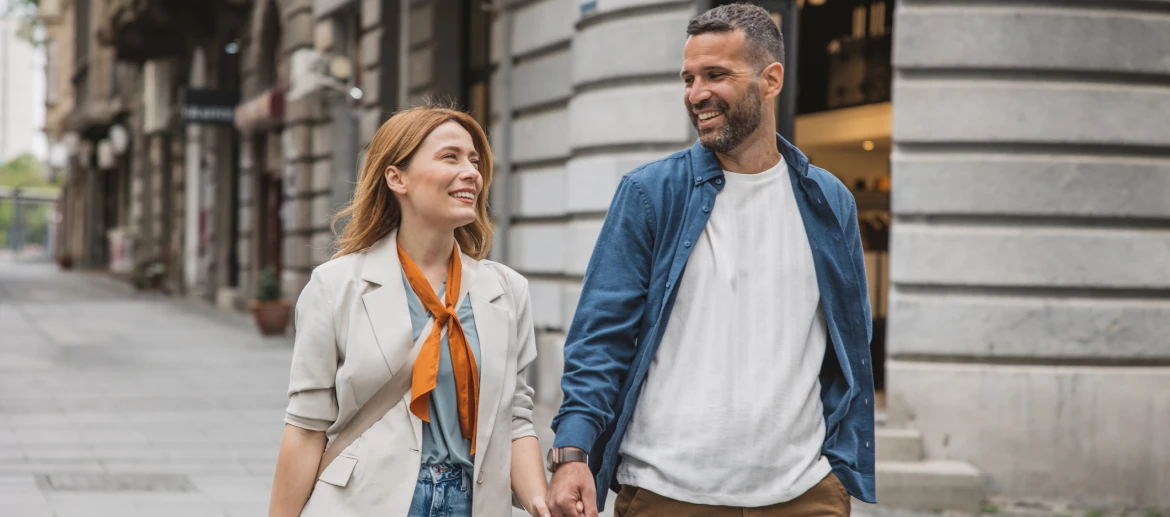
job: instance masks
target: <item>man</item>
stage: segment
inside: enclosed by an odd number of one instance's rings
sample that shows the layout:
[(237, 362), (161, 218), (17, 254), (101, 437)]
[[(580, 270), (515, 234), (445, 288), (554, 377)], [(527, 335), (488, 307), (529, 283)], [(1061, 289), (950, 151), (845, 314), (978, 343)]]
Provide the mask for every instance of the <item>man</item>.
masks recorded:
[(712, 9), (689, 22), (681, 76), (686, 85), (684, 103), (700, 138), (695, 147), (634, 169), (620, 182), (588, 267), (579, 304), (565, 347), (564, 402), (552, 424), (557, 436), (548, 461), (554, 473), (548, 496), (554, 516), (596, 516), (610, 488), (620, 492), (614, 506), (618, 517), (669, 515), (675, 517), (849, 515), (850, 496), (874, 502), (874, 435), (869, 303), (855, 203), (849, 191), (832, 174), (811, 165), (800, 151), (775, 134), (774, 106), (784, 81), (782, 36), (766, 10), (739, 3)]

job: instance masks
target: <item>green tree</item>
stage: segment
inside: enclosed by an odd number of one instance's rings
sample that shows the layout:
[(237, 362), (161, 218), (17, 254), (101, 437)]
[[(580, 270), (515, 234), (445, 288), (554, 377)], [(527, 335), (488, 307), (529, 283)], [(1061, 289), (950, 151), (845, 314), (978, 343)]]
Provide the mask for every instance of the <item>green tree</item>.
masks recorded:
[[(0, 166), (0, 186), (8, 187), (58, 188), (58, 184), (46, 182), (44, 178), (45, 164), (31, 154), (21, 154)], [(42, 204), (25, 204), (23, 211), (24, 241), (29, 244), (34, 243), (44, 244), (47, 229), (53, 213), (51, 206)], [(15, 214), (14, 205), (11, 200), (0, 200), (0, 249), (10, 246), (9, 233), (12, 228)]]
[(0, 166), (0, 186), (13, 187), (46, 187), (59, 186), (59, 183), (50, 183), (45, 180), (45, 164), (33, 155), (26, 153), (17, 156)]
[(0, 11), (5, 17), (13, 17), (18, 19), (20, 23), (17, 31), (17, 35), (35, 47), (41, 47), (44, 42), (44, 36), (43, 25), (39, 17), (39, 8), (40, 0), (0, 0), (0, 6), (4, 6)]

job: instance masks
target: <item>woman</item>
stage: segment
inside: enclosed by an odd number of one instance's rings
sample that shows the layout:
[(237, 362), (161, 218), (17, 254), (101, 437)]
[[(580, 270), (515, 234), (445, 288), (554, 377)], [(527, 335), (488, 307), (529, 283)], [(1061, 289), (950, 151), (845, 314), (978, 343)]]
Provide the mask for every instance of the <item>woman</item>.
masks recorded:
[[(527, 281), (509, 268), (485, 259), (494, 235), (485, 207), (493, 169), (486, 135), (472, 117), (456, 111), (429, 107), (408, 110), (392, 117), (375, 134), (351, 204), (334, 221), (348, 218), (334, 259), (316, 268), (297, 302), (295, 338), (285, 428), (274, 480), (269, 516), (510, 517), (513, 492), (531, 516), (547, 517), (543, 466), (532, 422), (532, 392), (524, 376), (536, 353)], [(389, 378), (409, 374), (410, 392), (382, 416), (348, 446), (317, 476), (322, 453)], [(417, 348), (417, 357), (409, 371), (401, 368)]]

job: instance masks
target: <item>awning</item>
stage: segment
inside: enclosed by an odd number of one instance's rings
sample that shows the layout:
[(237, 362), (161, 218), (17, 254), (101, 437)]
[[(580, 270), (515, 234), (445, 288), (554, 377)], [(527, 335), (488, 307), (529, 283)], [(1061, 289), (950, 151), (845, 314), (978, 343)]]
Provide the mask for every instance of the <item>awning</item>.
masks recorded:
[(285, 93), (282, 87), (277, 86), (270, 89), (238, 105), (235, 111), (235, 126), (243, 132), (254, 132), (269, 129), (280, 125), (284, 122), (285, 102)]

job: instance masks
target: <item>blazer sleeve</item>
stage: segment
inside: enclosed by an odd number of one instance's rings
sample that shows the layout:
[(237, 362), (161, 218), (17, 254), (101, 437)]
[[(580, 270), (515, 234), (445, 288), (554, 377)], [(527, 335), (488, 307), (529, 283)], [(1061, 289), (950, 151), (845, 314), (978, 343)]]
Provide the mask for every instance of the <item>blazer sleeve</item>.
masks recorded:
[(339, 355), (332, 295), (322, 277), (315, 271), (300, 295), (295, 308), (295, 335), (288, 393), (289, 401), (284, 422), (311, 431), (325, 431), (337, 420), (338, 408), (335, 391), (336, 376)]
[(512, 407), (512, 440), (536, 435), (533, 423), (534, 391), (527, 381), (529, 370), (535, 361), (537, 351), (529, 290), (527, 281), (513, 272), (513, 281), (509, 282), (512, 286), (517, 312), (517, 332), (515, 338), (518, 346), (517, 361), (517, 372)]

